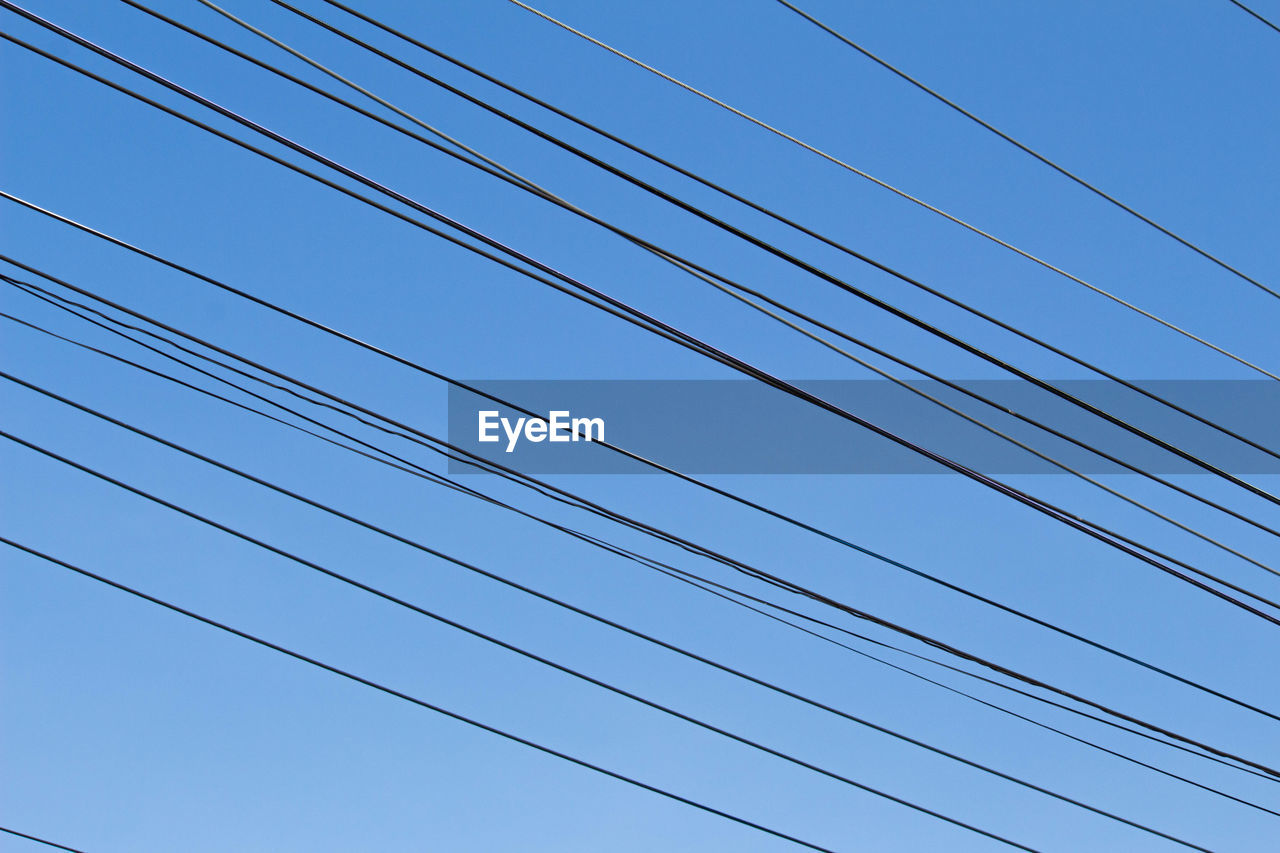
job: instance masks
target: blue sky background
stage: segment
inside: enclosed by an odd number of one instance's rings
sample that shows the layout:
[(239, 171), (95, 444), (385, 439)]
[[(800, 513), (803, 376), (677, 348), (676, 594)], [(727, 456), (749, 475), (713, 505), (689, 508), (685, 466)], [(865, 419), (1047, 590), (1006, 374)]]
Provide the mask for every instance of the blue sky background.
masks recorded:
[[(785, 845), (292, 662), (7, 549), (3, 569), (3, 824), (90, 850), (782, 850)], [(725, 378), (732, 375), (706, 361), (6, 44), (3, 65), (3, 188), (460, 378)], [(7, 442), (2, 448), (4, 533), (47, 552), (532, 739), (838, 850), (981, 850), (995, 845), (975, 836), (728, 742), (340, 586)], [(906, 733), (1219, 850), (1272, 847), (1276, 824), (1266, 816), (1070, 743), (760, 618), (581, 544), (6, 322), (5, 370), (552, 594)], [(948, 3), (809, 0), (805, 8), (1048, 155), (1269, 284), (1280, 282), (1275, 93), (1280, 37), (1225, 2)], [(1280, 363), (1277, 302), (1070, 184), (773, 3), (545, 1), (542, 9), (1099, 285), (1273, 369)], [(732, 730), (1041, 849), (1159, 850), (1168, 844), (784, 700), (333, 520), (5, 382), (4, 429), (395, 593)], [(361, 9), (1130, 379), (1253, 378), (1247, 371), (500, 2), (361, 3)], [(714, 482), (870, 547), (1265, 707), (1279, 706), (1274, 629), (960, 477), (721, 477)], [(781, 376), (860, 379), (867, 374), (590, 225), (320, 100), (119, 4), (30, 1), (29, 8)], [(654, 477), (558, 477), (555, 483), (876, 613), (1138, 715), (1265, 761), (1279, 761), (1274, 725), (674, 481)], [(999, 373), (268, 5), (228, 0), (228, 7), (576, 203), (952, 378), (996, 378)], [(5, 253), (422, 428), (443, 433), (445, 387), (9, 204), (2, 206)], [(304, 6), (1047, 378), (1082, 378), (1079, 370), (309, 2)], [(1270, 596), (1276, 580), (1065, 476), (1022, 477), (1012, 482)], [(1275, 786), (938, 673), (927, 673), (1212, 785), (1275, 804)], [(1265, 561), (1280, 558), (1274, 539), (1129, 477), (1113, 482)], [(157, 0), (156, 8), (328, 86), (314, 73), (191, 1)], [(539, 512), (728, 580), (708, 565), (489, 480), (474, 481)], [(157, 90), (6, 12), (3, 29), (156, 96)], [(94, 343), (111, 339), (7, 287), (3, 309)], [(1276, 509), (1205, 476), (1179, 481), (1267, 521)]]

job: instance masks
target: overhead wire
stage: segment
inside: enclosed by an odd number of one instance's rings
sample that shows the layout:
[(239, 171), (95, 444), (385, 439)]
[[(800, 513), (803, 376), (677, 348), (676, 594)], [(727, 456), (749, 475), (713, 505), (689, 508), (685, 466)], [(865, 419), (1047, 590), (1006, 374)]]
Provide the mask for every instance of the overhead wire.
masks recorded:
[[(1202, 574), (1202, 571), (1030, 495), (924, 447), (726, 353), (655, 318), (412, 199), (174, 83), (8, 1), (0, 0), (0, 6), (15, 11), (28, 19), (225, 116), (428, 216), (569, 285), (570, 289), (551, 283), (552, 288), (568, 293), (575, 289), (591, 296), (618, 309), (643, 328), (658, 327), (678, 339), (677, 343), (855, 424), (965, 476), (1089, 536), (1269, 622), (1280, 624), (1279, 619), (1160, 562), (1145, 551)], [(1218, 475), (1278, 504), (1277, 497), (1141, 430), (1009, 365), (1011, 371), (1124, 427)], [(363, 196), (205, 125), (205, 129), (358, 199), (368, 202)], [(491, 260), (495, 256), (456, 237), (449, 236), (391, 208), (375, 203), (376, 207)], [(507, 261), (499, 263), (546, 285), (545, 279)], [(962, 348), (981, 351), (956, 338)], [(945, 338), (953, 336), (923, 324)], [(1238, 590), (1255, 599), (1258, 595)]]
[[(703, 811), (767, 834), (824, 853), (836, 852), (744, 818), (636, 779), (492, 726), (329, 664), (232, 627), (39, 551), (1, 535), (0, 542), (93, 580), (300, 661), (402, 700), (522, 745)], [(973, 831), (1027, 851), (1031, 849), (975, 828)]]
[[(615, 694), (820, 775), (904, 805), (902, 799), (865, 785), (849, 777), (732, 732), (555, 661), (394, 595), (194, 512), (72, 460), (70, 464), (78, 470), (104, 480), (286, 559), (373, 596)], [(1205, 849), (1177, 837), (951, 752), (737, 669), (665, 642), (663, 647), (722, 672), (835, 716), (1056, 800), (1193, 849)], [(436, 556), (473, 571), (475, 566), (437, 551)], [(968, 829), (972, 826), (927, 810), (930, 815)], [(24, 446), (51, 455), (47, 450), (23, 442)], [(66, 457), (52, 456), (62, 462)]]
[[(1147, 216), (981, 118), (892, 64), (787, 0), (775, 0), (780, 4), (856, 51), (949, 108), (1102, 199), (1187, 248), (1226, 271), (1272, 296), (1280, 298), (1280, 293)], [(1229, 0), (1244, 9), (1250, 11), (1234, 0)]]
[[(65, 336), (1, 311), (0, 317), (63, 342), (110, 359), (275, 422), (394, 469), (471, 496), (540, 523), (600, 549), (656, 571), (716, 597), (929, 684), (1078, 743), (1238, 803), (1280, 817), (1280, 812), (1164, 769), (1070, 733), (921, 674), (748, 603), (750, 601), (885, 648), (931, 663), (1113, 726), (1118, 724), (1009, 686), (830, 623), (638, 553), (542, 517), (436, 473), (420, 465), (255, 392), (150, 345), (125, 332), (114, 329), (53, 300), (47, 300), (87, 322), (98, 325), (130, 341), (284, 411), (368, 448), (371, 452), (354, 447), (192, 383), (111, 352)], [(226, 368), (226, 364), (191, 350), (191, 353)], [(1121, 726), (1122, 730), (1149, 738), (1146, 734)], [(1159, 740), (1164, 745), (1185, 749), (1179, 745)], [(1199, 752), (1190, 753), (1200, 757), (1209, 757)], [(6, 278), (14, 287), (22, 286)], [(460, 459), (443, 451), (451, 459)]]
[[(619, 453), (727, 498), (916, 576), (1116, 656), (1219, 698), (1273, 719), (1280, 720), (1276, 714), (1094, 641), (883, 555), (849, 540), (680, 472), (618, 448)], [(532, 416), (530, 411), (470, 384), (455, 379), (254, 295), (71, 219), (0, 191), (1, 195), (67, 224), (229, 293), (403, 365), (504, 406)], [(256, 368), (372, 417), (382, 419), (408, 434), (433, 441), (438, 440), (412, 427), (277, 371), (175, 328), (31, 266), (4, 257), (8, 262), (79, 294), (91, 298), (225, 355), (252, 365)], [(669, 533), (627, 517), (626, 522), (653, 535), (659, 535), (693, 552), (705, 555), (758, 577), (764, 577), (766, 573)], [(817, 594), (774, 576), (769, 580), (818, 601), (823, 599)], [(539, 485), (567, 497), (582, 498), (539, 480)], [(515, 474), (519, 472), (486, 459), (483, 464)], [(473, 459), (480, 459), (458, 447), (451, 447)], [(591, 504), (593, 509), (618, 515), (596, 504)]]
[[(836, 240), (782, 215), (691, 170), (651, 152), (576, 115), (430, 45), (364, 12), (334, 0), (322, 0), (327, 4), (497, 87), (682, 176), (847, 255), (861, 260), (860, 254)], [(1053, 268), (1060, 274), (1178, 333), (1207, 346), (1246, 367), (1273, 379), (1280, 379), (1278, 375), (1216, 345), (1162, 318), (1066, 272)], [(945, 293), (918, 282), (907, 281), (912, 285), (967, 312), (1066, 358), (1075, 357), (1054, 350), (1052, 346), (1023, 331), (1008, 325)], [(346, 32), (284, 3), (276, 3), (337, 34)], [(419, 76), (461, 96), (466, 94), (422, 72)], [(147, 10), (134, 0), (120, 0), (136, 8)]]
[(1274, 31), (1280, 34), (1280, 26), (1238, 0), (1227, 0), (1233, 5), (1245, 12)]
[(74, 853), (84, 853), (84, 851), (56, 842), (19, 831), (11, 828), (0, 826), (0, 831), (9, 835), (27, 840), (49, 847)]
[[(434, 557), (509, 586), (597, 621), (612, 625), (617, 624), (577, 607), (519, 584), (506, 578), (442, 552), (421, 542), (291, 490), (191, 449), (9, 373), (0, 370), (0, 378), (171, 449), (288, 498)], [(1280, 771), (1260, 762), (1240, 756), (1112, 709), (1102, 704), (987, 661), (988, 666), (998, 671), (1069, 698), (1218, 756), (1246, 765), (1280, 779)], [(846, 612), (975, 662), (982, 659), (923, 634), (847, 605), (839, 605)], [(45, 455), (54, 455), (50, 451), (12, 434), (0, 431), (1, 436)], [(95, 476), (101, 475), (59, 455), (59, 460)], [(664, 641), (644, 635), (647, 641), (669, 647)], [(638, 632), (622, 627), (627, 632), (639, 637)]]
[[(488, 103), (442, 81), (392, 55), (281, 0), (270, 1), (438, 86), (498, 116), (668, 202), (810, 274), (978, 357), (1177, 456), (1219, 476), (1273, 503), (1280, 504), (1280, 499), (1273, 495), (1269, 497), (1230, 474), (1050, 384), (900, 309), (785, 251), (718, 218), (499, 109)], [(979, 314), (984, 318), (1098, 374), (1279, 460), (1280, 453), (1119, 377), (984, 314)], [(963, 304), (887, 265), (849, 248), (849, 254), (872, 267), (957, 305)]]
[[(752, 288), (743, 285), (600, 219), (498, 162), (463, 144), (425, 121), (208, 0), (199, 0), (202, 4), (281, 49), (441, 138), (452, 142), (511, 178), (510, 182), (623, 237), (696, 278), (888, 380), (1066, 472), (1222, 550), (1272, 574), (1280, 576), (1280, 571), (1143, 503), (955, 407), (775, 313), (742, 294), (749, 294), (872, 352), (1058, 436), (1155, 481), (1168, 486), (1279, 536), (1280, 532), (1152, 474), (998, 404), (985, 397), (792, 308)], [(241, 57), (247, 55), (157, 13), (161, 19)], [(255, 64), (300, 83), (302, 81), (255, 59)], [(442, 150), (475, 167), (477, 163), (432, 143), (433, 149)], [(147, 8), (131, 0), (123, 0), (138, 9)], [(350, 108), (349, 102), (330, 98)], [(423, 141), (419, 135), (410, 133), (410, 137)]]
[[(154, 10), (134, 0), (120, 1), (225, 51), (436, 150), (579, 215), (648, 250), (692, 275), (722, 290), (709, 276), (734, 288), (764, 300), (784, 311), (921, 374), (948, 387), (1133, 472), (1275, 536), (1280, 536), (1280, 532), (1248, 516), (1157, 475), (979, 394), (962, 384), (949, 380), (769, 297), (656, 246), (582, 209), (526, 178), (516, 178), (513, 171), (486, 157), (481, 163), (298, 77)], [(317, 68), (406, 116), (410, 114), (237, 18), (218, 10)], [(1231, 548), (1224, 549), (1276, 575), (1276, 570)], [(415, 123), (446, 140), (454, 138), (414, 116)], [(484, 157), (473, 149), (462, 146), (467, 152)], [(757, 309), (773, 317), (770, 312), (753, 305)]]
[[(577, 29), (519, 0), (508, 0), (513, 4), (558, 27), (747, 121), (883, 188), (1029, 260), (1051, 271), (1064, 274), (1062, 270), (970, 223), (887, 183), (814, 146), (716, 98)], [(1280, 298), (1280, 293), (1116, 200), (1019, 144), (1019, 147), (1095, 192), (1235, 276), (1271, 295)], [(782, 3), (795, 11), (800, 11), (788, 3)], [(1067, 276), (1074, 281), (1080, 281), (1073, 276)]]

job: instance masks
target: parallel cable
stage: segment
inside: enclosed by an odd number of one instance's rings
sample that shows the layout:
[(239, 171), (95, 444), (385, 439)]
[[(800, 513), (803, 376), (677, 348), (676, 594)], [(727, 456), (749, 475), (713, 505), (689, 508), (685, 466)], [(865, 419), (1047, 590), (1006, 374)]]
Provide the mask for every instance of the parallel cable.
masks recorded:
[[(513, 4), (598, 47), (647, 71), (804, 149), (958, 225), (1054, 272), (1063, 273), (1059, 268), (923, 200), (874, 177), (842, 160), (657, 69), (519, 0), (508, 0)], [(1227, 271), (1271, 295), (1280, 298), (1280, 293), (1265, 285), (1139, 213), (1001, 133), (999, 135), (1168, 236)], [(997, 133), (995, 128), (980, 122), (985, 127)], [(800, 11), (788, 3), (783, 3), (794, 11)], [(959, 109), (949, 101), (942, 99), (947, 104)], [(819, 23), (837, 37), (843, 38)], [(971, 119), (981, 121), (966, 112)], [(819, 22), (805, 15), (810, 21)]]
[[(281, 0), (270, 1), (438, 86), (508, 121), (662, 199), (769, 253), (802, 270), (980, 358), (1177, 456), (1279, 506), (1279, 498), (1120, 419), (916, 317), (788, 253), (783, 250), (641, 180), (485, 102), (433, 77), (425, 72)], [(1280, 454), (1226, 428), (1054, 347), (1038, 342), (1051, 351), (1244, 443), (1278, 459)], [(933, 294), (939, 292), (876, 260), (853, 250), (848, 250), (850, 254), (868, 265)], [(992, 319), (1004, 328), (1026, 337), (1024, 333)], [(10, 5), (8, 0), (0, 0), (0, 5)]]
[[(711, 732), (818, 774), (901, 804), (902, 800), (837, 773), (729, 731), (567, 666), (415, 604), (237, 530), (190, 511), (82, 465), (71, 463), (78, 469), (144, 497), (344, 584), (570, 676)], [(1206, 849), (1173, 836), (937, 747), (713, 660), (667, 643), (668, 648), (688, 658), (786, 697), (1035, 792), (1193, 849)], [(442, 558), (469, 569), (475, 568), (464, 561), (442, 554)], [(931, 812), (925, 812), (969, 829), (974, 828)]]
[[(1248, 275), (1162, 225), (999, 129), (852, 40), (787, 0), (775, 1), (923, 92), (1087, 190), (1237, 277), (1271, 295), (1280, 298), (1280, 293)], [(1234, 0), (1229, 0), (1265, 23), (1270, 23)]]
[[(888, 557), (828, 531), (618, 447), (604, 443), (621, 455), (669, 474), (691, 484), (911, 574), (1081, 642), (1206, 693), (1280, 722), (1280, 716), (1060, 627)], [(0, 190), (0, 195), (57, 220), (207, 284), (397, 363), (532, 417), (531, 411), (480, 389), (271, 302), (100, 231)], [(121, 311), (291, 383), (425, 439), (439, 441), (426, 433), (236, 354), (30, 266), (5, 258), (10, 262), (77, 293), (99, 301)], [(662, 530), (624, 516), (625, 522), (652, 535), (657, 535), (696, 553), (707, 555), (759, 577), (767, 574)], [(618, 517), (617, 513), (539, 480), (539, 485), (561, 495), (584, 501), (594, 509)], [(814, 593), (772, 576), (771, 580), (817, 600), (825, 600)], [(528, 476), (489, 460), (482, 463), (523, 478)], [(482, 459), (459, 448), (452, 447), (474, 460)]]
[[(400, 691), (258, 637), (69, 563), (0, 535), (0, 542), (61, 567), (144, 600), (331, 673), (501, 737), (678, 802), (809, 849), (831, 853), (836, 852), (730, 813), (655, 786), (489, 725)], [(965, 827), (999, 841), (1026, 850), (1031, 849), (975, 828)]]
[[(540, 197), (612, 231), (704, 281), (706, 275), (763, 300), (788, 313), (994, 408), (1122, 467), (1275, 536), (1280, 536), (1280, 532), (1250, 517), (1139, 467), (987, 398), (960, 384), (944, 378), (781, 303), (760, 292), (719, 275), (595, 216), (525, 178), (516, 179), (514, 172), (486, 157), (483, 162), (476, 162), (469, 157), (266, 62), (160, 13), (134, 0), (120, 1), (172, 26), (376, 122), (503, 181)], [(328, 74), (363, 93), (368, 91), (272, 38), (275, 43)], [(1219, 543), (1214, 544), (1275, 575), (1276, 570)], [(460, 145), (447, 134), (415, 117), (410, 117), (420, 126)], [(405, 115), (409, 114), (369, 92), (371, 97)], [(481, 157), (485, 156), (463, 146), (465, 150)]]
[[(450, 556), (430, 546), (271, 482), (140, 428), (6, 372), (0, 371), (0, 378), (157, 443), (286, 497), (432, 556), (497, 581), (601, 622), (605, 620), (574, 606), (518, 584), (474, 565)], [(1211, 746), (1123, 713), (987, 661), (991, 668), (1059, 694), (1211, 753), (1249, 766), (1280, 779), (1280, 771), (1263, 764)], [(837, 605), (846, 612), (975, 662), (982, 659), (920, 633), (846, 605)], [(7, 432), (0, 432), (0, 436), (47, 455), (53, 453)], [(59, 456), (59, 460), (88, 472), (86, 468)], [(652, 643), (664, 644), (655, 638), (647, 637)]]
[[(335, 0), (322, 1), (374, 27), (493, 85), (647, 159), (847, 255), (860, 259), (858, 253), (841, 243), (671, 161), (661, 157), (578, 116), (430, 45), (367, 14)], [(1051, 265), (1053, 271), (1196, 342), (1200, 343), (1269, 378), (1280, 380), (1280, 376), (1072, 274)], [(951, 304), (1040, 346), (1053, 349), (1038, 338), (1007, 325), (948, 295), (915, 282), (907, 282)], [(313, 16), (305, 15), (307, 19), (328, 29), (328, 25)], [(143, 8), (133, 0), (120, 0), (138, 8)], [(299, 10), (285, 6), (299, 14)]]
[[(997, 403), (985, 397), (792, 308), (772, 298), (643, 239), (593, 215), (472, 148), (467, 147), (444, 132), (231, 13), (206, 0), (198, 1), (290, 54), (434, 134), (457, 145), (493, 168), (488, 168), (383, 118), (380, 122), (432, 147), (606, 228), (696, 278), (879, 375), (1045, 461), (1174, 526), (1271, 574), (1280, 575), (1279, 571), (1079, 471), (960, 410), (793, 323), (735, 291), (741, 291), (868, 350), (1096, 454), (1102, 457), (1280, 537), (1280, 532), (1192, 492)], [(318, 93), (365, 116), (376, 116), (255, 58), (151, 10), (133, 0), (121, 0), (195, 36)]]
[[(104, 327), (134, 343), (291, 414), (368, 448), (370, 452), (354, 447), (192, 383), (111, 352), (65, 336), (31, 322), (0, 311), (0, 317), (76, 347), (89, 351), (275, 422), (394, 469), (481, 500), (547, 526), (597, 548), (650, 569), (737, 606), (986, 707), (1104, 753), (1251, 808), (1280, 817), (1279, 812), (1148, 763), (994, 703), (847, 644), (753, 605), (749, 601), (894, 651), (967, 675), (1109, 725), (1117, 724), (1003, 684), (833, 624), (641, 554), (519, 508), (476, 489), (465, 486), (409, 460), (252, 391), (235, 382), (216, 375), (62, 305), (58, 305), (86, 321)], [(1182, 746), (1161, 740), (1157, 742), (1185, 750)], [(437, 450), (453, 460), (466, 461), (459, 457)], [(1125, 732), (1151, 737), (1123, 726)], [(1196, 751), (1191, 754), (1201, 757), (1210, 757)], [(213, 358), (212, 363), (227, 367)]]
[[(273, 140), (483, 243), (629, 315), (629, 321), (651, 331), (654, 326), (680, 339), (676, 343), (866, 429), (992, 489), (1085, 534), (1269, 622), (1280, 625), (1280, 619), (1167, 566), (1143, 551), (1190, 568), (1184, 563), (1066, 511), (932, 451), (710, 345), (447, 216), (162, 77), (8, 1), (0, 0), (0, 5), (104, 57), (209, 108)], [(886, 309), (961, 346), (1090, 411), (1252, 492), (1280, 505), (1280, 498), (1147, 433), (944, 332), (887, 304)], [(492, 260), (494, 255), (397, 212), (392, 214)], [(230, 136), (218, 134), (304, 174), (312, 174)], [(546, 285), (546, 280), (510, 262), (498, 262)], [(342, 186), (313, 175), (324, 183), (358, 199), (370, 201)], [(814, 269), (774, 247), (771, 251), (801, 266)], [(878, 304), (879, 300), (841, 282), (844, 288)], [(568, 293), (563, 286), (551, 285), (555, 289)], [(390, 213), (392, 209), (374, 204)]]

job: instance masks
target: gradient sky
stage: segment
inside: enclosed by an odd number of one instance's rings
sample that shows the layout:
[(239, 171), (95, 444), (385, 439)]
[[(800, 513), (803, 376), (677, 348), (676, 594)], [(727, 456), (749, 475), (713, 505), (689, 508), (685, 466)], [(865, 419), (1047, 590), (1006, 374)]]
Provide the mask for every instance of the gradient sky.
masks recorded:
[[(786, 850), (788, 845), (377, 694), (7, 549), (3, 552), (3, 825), (96, 852), (126, 850)], [(732, 373), (6, 43), (3, 50), (2, 188), (462, 379), (730, 378)], [(724, 740), (368, 597), (8, 442), (1, 444), (3, 534), (181, 605), (515, 733), (837, 850), (988, 850), (992, 842)], [(2, 320), (5, 371), (536, 588), (902, 732), (1216, 849), (1273, 849), (1276, 827), (1267, 816), (1064, 740), (501, 512)], [(1012, 134), (1265, 282), (1280, 283), (1279, 36), (1226, 2), (807, 2), (807, 9)], [(1280, 365), (1280, 304), (965, 121), (775, 3), (545, 1), (540, 8), (1025, 249), (1272, 369)], [(0, 387), (5, 430), (538, 653), (870, 784), (1039, 848), (1064, 850), (1165, 850), (1168, 843), (800, 706), (336, 520), (8, 383)], [(360, 8), (503, 78), (1130, 379), (1258, 378), (1228, 361), (497, 0), (371, 0)], [(958, 476), (723, 476), (713, 482), (888, 555), (1265, 707), (1280, 707), (1273, 628)], [(28, 8), (778, 375), (805, 379), (866, 378), (857, 367), (582, 221), (342, 110), (119, 4), (29, 0)], [(1181, 732), (1277, 762), (1275, 725), (708, 494), (660, 477), (558, 476), (556, 484), (857, 605)], [(265, 3), (228, 0), (226, 6), (569, 200), (955, 379), (998, 378), (996, 371)], [(0, 204), (6, 254), (431, 432), (446, 426), (444, 386), (8, 203)], [(1050, 379), (1085, 373), (310, 1), (302, 6)], [(1013, 483), (1273, 597), (1276, 580), (1085, 485), (1062, 476), (1017, 477)], [(1272, 785), (927, 667), (933, 677), (1239, 795), (1276, 803)], [(1274, 539), (1130, 477), (1106, 480), (1265, 561), (1280, 559)], [(536, 511), (727, 581), (735, 576), (485, 476), (467, 481)], [(322, 77), (191, 0), (156, 0), (154, 7), (330, 88)], [(2, 310), (162, 368), (164, 361), (5, 287)], [(199, 110), (6, 12), (4, 30), (195, 114)], [(1206, 475), (1178, 481), (1274, 524), (1276, 509)]]

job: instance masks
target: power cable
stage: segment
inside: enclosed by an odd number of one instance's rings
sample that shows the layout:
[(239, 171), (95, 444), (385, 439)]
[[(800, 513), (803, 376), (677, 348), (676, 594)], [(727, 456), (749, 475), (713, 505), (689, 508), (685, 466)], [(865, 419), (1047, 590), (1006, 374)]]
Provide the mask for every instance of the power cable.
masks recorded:
[(1238, 0), (1227, 0), (1233, 5), (1242, 10), (1274, 31), (1280, 34), (1280, 26), (1255, 11)]
[[(8, 1), (0, 0), (1, 5), (95, 52), (276, 141), (492, 247), (622, 311), (643, 328), (657, 327), (680, 339), (679, 344), (862, 427), (1057, 520), (1158, 569), (1179, 578), (1263, 619), (1280, 625), (1280, 620), (1159, 562), (1141, 551), (1145, 551), (1198, 572), (1188, 565), (1019, 490), (921, 446), (703, 342), (549, 266), (535, 260), (420, 203), (198, 95)], [(1116, 423), (1255, 493), (1279, 504), (1280, 499), (1131, 425), (1007, 364), (1009, 370)], [(358, 199), (369, 201), (360, 195), (220, 132), (212, 131), (289, 168), (311, 176)], [(384, 206), (374, 205), (471, 251), (492, 259), (493, 255)], [(982, 351), (933, 327), (922, 325), (970, 350)], [(498, 261), (506, 266), (545, 284), (546, 280), (508, 262)], [(566, 288), (552, 284), (553, 288), (567, 293)]]
[[(775, 0), (780, 4), (933, 98), (1087, 190), (1237, 277), (1271, 295), (1280, 298), (1280, 293), (1248, 275), (1162, 225), (1004, 132), (870, 51), (787, 0)], [(1240, 3), (1230, 0), (1241, 8), (1250, 11)]]
[[(226, 18), (430, 132), (458, 146), (493, 167), (488, 168), (383, 118), (381, 123), (557, 205), (607, 229), (745, 304), (915, 394), (1110, 494), (1218, 548), (1277, 576), (1279, 571), (1079, 471), (960, 410), (793, 323), (735, 291), (741, 291), (868, 350), (1092, 452), (1144, 476), (1219, 509), (1279, 537), (1280, 533), (1242, 514), (1234, 512), (1181, 487), (991, 401), (985, 397), (792, 308), (756, 290), (729, 279), (598, 218), (498, 162), (462, 144), (449, 135), (208, 0), (198, 0)], [(133, 0), (122, 1), (225, 50), (369, 117), (373, 114), (210, 37), (148, 9)]]
[[(1062, 273), (1058, 268), (967, 222), (860, 170), (844, 161), (655, 68), (519, 0), (508, 0), (513, 4), (596, 46), (645, 70), (804, 149), (956, 224), (1052, 271)], [(1280, 293), (1272, 289), (1116, 200), (1019, 144), (1019, 147), (1097, 193), (1116, 205), (1227, 271), (1271, 295), (1280, 298)], [(994, 128), (984, 124), (989, 129), (998, 133)], [(798, 12), (794, 6), (783, 4)], [(1010, 137), (1000, 136), (1014, 143)]]
[[(453, 557), (422, 543), (251, 474), (159, 436), (11, 374), (0, 371), (1, 378), (104, 421), (313, 508), (437, 558), (513, 587), (550, 602), (603, 622), (601, 618)], [(1249, 766), (1280, 779), (1280, 771), (1121, 713), (1100, 704), (999, 666), (987, 661), (987, 665), (1003, 673), (1059, 694), (1211, 753)], [(929, 637), (846, 605), (839, 606), (847, 612), (975, 662), (981, 659)], [(7, 432), (0, 432), (0, 436), (47, 455), (53, 453)], [(95, 473), (59, 455), (58, 459), (89, 473)], [(662, 644), (660, 640), (648, 638), (651, 642)]]
[[(849, 247), (813, 231), (692, 172), (657, 156), (454, 58), (334, 0), (324, 1), (451, 63), (674, 171), (847, 254), (852, 257), (1063, 358), (1278, 460), (1280, 453), (1223, 426), (992, 316)], [(433, 84), (658, 197), (839, 287), (862, 298), (867, 296), (846, 283), (810, 266), (722, 220), (483, 101), (281, 0), (270, 1)], [(1273, 374), (1250, 364), (1254, 368), (1274, 378)]]
[[(1089, 645), (1224, 700), (1279, 721), (1280, 716), (1069, 631), (883, 555), (817, 527), (624, 450), (617, 447), (617, 452), (705, 489), (941, 586)], [(234, 295), (403, 365), (531, 416), (532, 412), (517, 405), (297, 313), (119, 239), (0, 191), (1, 195), (123, 248), (127, 249)], [(278, 378), (362, 413), (383, 420), (408, 434), (435, 442), (439, 440), (412, 427), (241, 356), (32, 267), (4, 258), (12, 263), (64, 287), (224, 355), (241, 361)], [(592, 510), (603, 512), (651, 535), (655, 535), (697, 554), (708, 556), (756, 577), (766, 577), (771, 582), (818, 601), (828, 600), (818, 594), (706, 549), (670, 533), (613, 512), (571, 493), (450, 445), (451, 449), (506, 473), (532, 479), (540, 486), (563, 496), (589, 504)]]
[[(905, 801), (832, 771), (711, 724), (574, 669), (434, 612), (230, 527), (216, 522), (81, 464), (70, 462), (73, 467), (132, 492), (321, 574), (432, 620), (638, 703), (818, 774), (901, 804)], [(1205, 849), (1160, 831), (963, 757), (715, 661), (671, 644), (662, 644), (666, 648), (732, 676), (851, 722), (1049, 797), (1193, 849)], [(441, 554), (441, 558), (474, 571), (473, 566), (455, 558)], [(928, 810), (930, 815), (969, 829), (974, 828)], [(45, 449), (21, 443), (48, 455)]]
[[(826, 622), (646, 556), (518, 508), (481, 491), (466, 487), (397, 455), (319, 421), (159, 349), (54, 302), (60, 308), (202, 374), (375, 451), (370, 453), (277, 417), (251, 405), (247, 405), (119, 355), (67, 337), (35, 324), (0, 311), (0, 317), (71, 345), (105, 357), (293, 429), (392, 468), (479, 499), (538, 522), (605, 551), (651, 569), (711, 595), (914, 678), (1083, 745), (1246, 806), (1279, 817), (1280, 813), (1072, 734), (916, 672), (743, 601), (739, 597), (886, 648), (970, 676), (1109, 725), (1116, 724), (989, 679)], [(1150, 738), (1142, 733), (1121, 726), (1124, 731)], [(1185, 748), (1162, 740), (1161, 744)], [(1209, 757), (1197, 752), (1190, 753), (1202, 757)]]
[[(489, 725), (315, 659), (201, 615), (41, 552), (0, 535), (0, 542), (86, 577), (274, 651), (402, 700), (539, 751), (714, 815), (813, 850), (832, 853), (836, 852), (743, 818), (630, 777)], [(973, 828), (977, 832), (1023, 850), (1032, 849)]]

